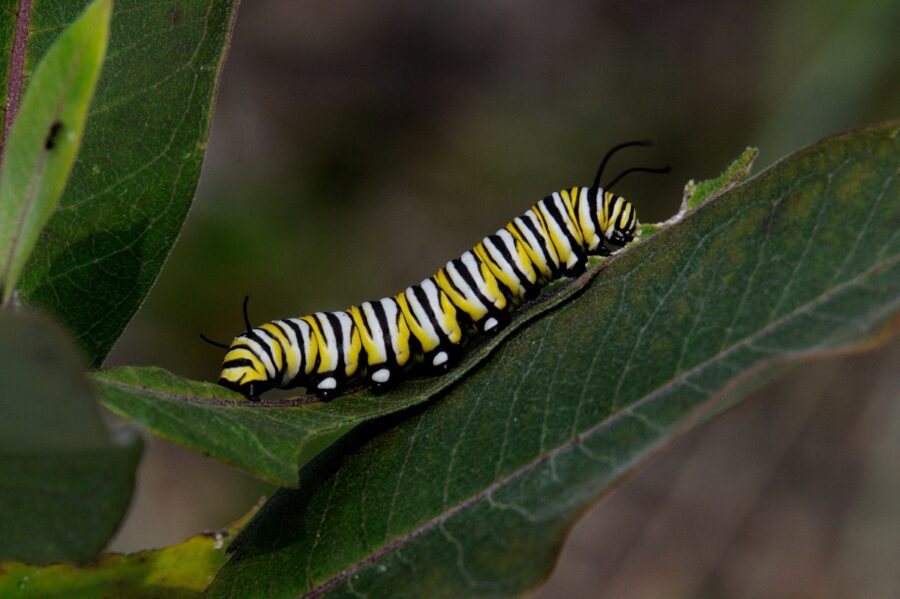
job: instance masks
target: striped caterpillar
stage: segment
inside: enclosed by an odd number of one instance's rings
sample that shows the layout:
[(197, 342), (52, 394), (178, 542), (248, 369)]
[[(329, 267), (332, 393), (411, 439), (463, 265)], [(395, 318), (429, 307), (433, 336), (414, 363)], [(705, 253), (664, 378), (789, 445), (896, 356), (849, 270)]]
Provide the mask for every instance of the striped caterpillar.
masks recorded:
[(361, 303), (345, 310), (272, 321), (252, 328), (244, 305), (245, 332), (234, 339), (230, 346), (203, 339), (227, 350), (218, 383), (257, 402), (261, 393), (273, 388), (305, 387), (324, 400), (341, 393), (349, 384), (361, 380), (376, 392), (395, 385), (417, 366), (437, 372), (444, 372), (460, 359), (464, 343), (474, 335), (496, 333), (508, 322), (512, 311), (524, 301), (534, 298), (545, 285), (561, 276), (574, 277), (584, 272), (588, 255), (610, 256), (606, 243), (620, 247), (632, 241), (638, 220), (632, 204), (609, 189), (629, 172), (668, 172), (668, 168), (655, 169), (639, 167), (624, 171), (603, 189), (599, 183), (605, 164), (616, 151), (627, 146), (650, 145), (648, 140), (622, 143), (606, 153), (591, 187), (575, 187), (552, 193), (426, 279), (391, 297)]

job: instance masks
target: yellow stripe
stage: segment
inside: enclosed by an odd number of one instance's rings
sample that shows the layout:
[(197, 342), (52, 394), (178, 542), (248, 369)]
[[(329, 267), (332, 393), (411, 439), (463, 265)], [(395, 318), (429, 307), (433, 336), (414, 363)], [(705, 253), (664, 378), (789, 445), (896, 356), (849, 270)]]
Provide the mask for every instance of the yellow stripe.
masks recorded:
[(237, 367), (224, 370), (220, 373), (220, 378), (230, 382), (240, 384), (246, 382), (264, 381), (266, 378), (248, 367)]
[[(284, 334), (281, 329), (272, 323), (265, 323), (260, 327), (276, 337), (281, 341), (281, 345), (274, 343), (277, 349), (278, 355), (276, 359), (278, 362), (287, 361), (287, 372), (292, 373), (298, 371), (297, 357), (293, 351), (282, 352), (282, 347), (287, 348), (291, 347), (289, 340)], [(276, 370), (281, 370), (280, 366), (276, 366)]]
[(520, 242), (513, 234), (513, 241), (515, 249), (519, 259), (518, 267), (523, 270), (528, 281), (533, 283), (537, 281), (538, 277), (528, 253), (525, 249), (525, 244)]
[[(387, 356), (375, 342), (367, 325), (367, 321), (361, 306), (355, 306), (348, 309), (348, 311), (355, 323), (362, 344), (366, 351), (368, 359), (367, 360), (368, 365), (380, 364), (387, 361)], [(383, 332), (387, 337), (387, 331)]]
[(462, 333), (456, 315), (456, 308), (447, 295), (438, 286), (438, 290), (442, 315), (444, 319), (445, 330), (449, 331), (448, 336), (449, 341), (455, 345), (461, 341)]
[(631, 215), (632, 208), (630, 203), (626, 202), (623, 209), (620, 217), (619, 226), (620, 229), (626, 229)]
[(565, 247), (565, 240), (560, 239), (558, 235), (549, 226), (548, 221), (553, 220), (551, 215), (545, 211), (543, 204), (535, 204), (537, 208), (536, 212), (540, 217), (541, 222), (551, 242), (555, 249), (561, 265), (567, 265), (572, 254), (571, 250)]
[(487, 313), (487, 310), (479, 308), (470, 302), (453, 287), (443, 267), (433, 277), (437, 285), (449, 298), (454, 304), (458, 308), (464, 312), (476, 322)]
[(493, 260), (488, 251), (482, 243), (478, 243), (473, 250), (476, 255), (481, 259), (482, 263), (487, 265), (495, 276), (509, 289), (514, 293), (520, 296), (524, 294), (524, 289), (519, 280), (510, 276), (501, 269)]
[[(398, 333), (395, 350), (397, 363), (399, 366), (403, 366), (407, 363), (411, 356), (411, 350), (409, 342), (410, 336), (410, 330), (406, 320), (402, 313), (398, 312), (396, 319)], [(390, 335), (390, 330), (386, 334)]]
[[(547, 236), (549, 236), (549, 232), (547, 230), (547, 226), (544, 220), (543, 216), (537, 208), (537, 205), (533, 205), (530, 210), (537, 219), (542, 231), (544, 231)], [(552, 254), (551, 259), (555, 261), (558, 265), (560, 262), (558, 253), (552, 241), (544, 247), (542, 238), (537, 240), (539, 241), (549, 254)]]
[(599, 220), (601, 228), (600, 234), (605, 237), (605, 233), (609, 225), (609, 218), (610, 206), (613, 195), (611, 192), (604, 192), (603, 205)]
[[(330, 362), (330, 354), (324, 335), (320, 329), (318, 321), (313, 315), (306, 316), (301, 319), (307, 322), (313, 331), (310, 337), (310, 354), (314, 356), (321, 353), (321, 361), (318, 366), (317, 373), (332, 372), (333, 366)], [(311, 370), (311, 366), (307, 368), (307, 375)], [(314, 363), (313, 359), (309, 359), (310, 364)]]
[(346, 376), (350, 377), (358, 370), (361, 346), (360, 336), (358, 327), (353, 326), (350, 332), (350, 347), (345, 356), (345, 372)]
[(528, 242), (524, 235), (520, 233), (517, 226), (511, 222), (504, 227), (513, 235), (515, 239), (522, 248), (526, 256), (531, 267), (537, 266), (543, 280), (551, 274), (549, 266), (543, 260), (534, 250), (534, 249)]
[[(573, 200), (569, 190), (560, 190), (560, 195), (563, 200), (563, 204), (569, 217), (567, 222), (562, 223), (563, 227), (573, 236), (578, 245), (583, 245), (583, 238), (574, 209)], [(577, 188), (573, 188), (574, 192)]]
[(396, 295), (395, 298), (408, 324), (411, 331), (420, 343), (423, 350), (427, 353), (434, 349), (439, 345), (426, 332), (420, 325), (418, 321), (414, 316), (408, 304), (404, 291)]

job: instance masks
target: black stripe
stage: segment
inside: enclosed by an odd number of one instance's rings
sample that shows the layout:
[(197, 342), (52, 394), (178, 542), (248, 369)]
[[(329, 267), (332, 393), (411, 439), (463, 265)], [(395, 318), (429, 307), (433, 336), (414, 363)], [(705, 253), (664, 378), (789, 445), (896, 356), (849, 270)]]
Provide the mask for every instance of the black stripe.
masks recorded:
[[(269, 345), (255, 332), (261, 329), (251, 329), (245, 333), (245, 336), (257, 342), (258, 344), (269, 358), (270, 362), (276, 367), (276, 377), (279, 371), (279, 368)], [(252, 348), (248, 348), (252, 352), (253, 352)], [(266, 371), (267, 377), (268, 375), (268, 371)]]
[[(534, 286), (528, 279), (526, 274), (520, 269), (517, 263), (513, 258), (500, 235), (495, 234), (488, 237), (494, 247), (509, 264), (515, 273), (521, 287), (526, 290)], [(513, 240), (515, 244), (515, 238)]]
[(338, 365), (332, 372), (340, 376), (344, 376), (346, 362), (345, 349), (342, 342), (344, 337), (343, 333), (343, 329), (339, 318), (333, 313), (327, 312), (329, 313), (324, 313), (326, 318), (331, 325), (334, 335), (338, 358)]
[(241, 343), (232, 345), (229, 349), (229, 353), (232, 350), (243, 349), (248, 351), (255, 356), (257, 352), (252, 348), (248, 345)]
[[(315, 376), (319, 369), (322, 359), (323, 347), (319, 344), (316, 332), (317, 329), (321, 330), (321, 325), (318, 319), (313, 314), (307, 317), (312, 319), (316, 322), (315, 326), (306, 321), (306, 323), (310, 330), (310, 345), (315, 344), (317, 349), (315, 361), (310, 370), (310, 376)], [(324, 341), (324, 335), (323, 337), (323, 343)]]
[(604, 238), (604, 233), (599, 221), (598, 215), (600, 210), (602, 210), (602, 198), (603, 190), (598, 188), (595, 200), (596, 204), (590, 206), (589, 212), (592, 223), (595, 229), (596, 234), (600, 239), (601, 245)]
[[(546, 249), (542, 245), (540, 241), (540, 236), (535, 235), (541, 260), (546, 268), (552, 271), (552, 263), (546, 253)], [(518, 231), (521, 238), (521, 244), (535, 252), (535, 249), (528, 240), (527, 234), (515, 219), (510, 224)], [(518, 217), (524, 222), (527, 220), (523, 215), (523, 217)], [(532, 261), (533, 265), (538, 265), (533, 260)], [(526, 223), (525, 227), (531, 230)], [(543, 271), (543, 268), (538, 268), (539, 271)]]
[[(554, 279), (560, 270), (559, 258), (552, 241), (549, 237), (549, 232), (544, 230), (542, 224), (539, 229), (532, 218), (528, 218), (527, 213), (523, 216), (523, 220), (528, 228), (532, 231), (539, 242), (544, 244), (542, 248), (547, 258), (547, 265), (553, 274)], [(540, 224), (542, 220), (536, 211), (536, 206), (529, 210), (532, 214), (534, 219)], [(553, 254), (557, 257), (556, 261), (552, 258)]]
[(568, 217), (568, 210), (564, 216), (555, 204), (553, 196), (549, 196), (542, 200), (547, 211), (560, 227), (563, 233), (568, 239), (573, 252), (577, 254), (576, 248), (581, 248), (581, 244), (572, 235), (567, 224), (572, 221)]
[[(501, 293), (509, 300), (517, 295), (517, 290), (512, 288), (499, 277), (495, 276), (496, 280), (501, 288)], [(482, 246), (487, 254), (491, 257), (492, 261), (497, 262), (496, 258), (492, 255), (487, 243), (488, 238), (482, 241)], [(496, 264), (498, 268), (502, 269), (500, 264)], [(494, 245), (492, 242), (490, 245)], [(514, 272), (514, 278), (516, 278)], [(506, 292), (502, 291), (506, 289)]]
[[(295, 381), (306, 374), (305, 372), (306, 358), (305, 349), (303, 345), (304, 339), (300, 327), (290, 319), (283, 322), (285, 322), (295, 333), (297, 340), (300, 368), (298, 369), (298, 373), (294, 380)], [(312, 331), (310, 331), (310, 335), (312, 335)]]
[[(374, 306), (374, 302), (368, 301), (369, 302), (364, 302), (356, 306), (359, 312), (363, 325), (364, 331), (360, 331), (360, 335), (366, 334), (369, 337), (373, 337), (372, 327), (369, 325), (368, 318), (364, 309), (363, 306), (367, 303)], [(355, 325), (356, 323), (355, 318), (353, 321)], [(357, 323), (357, 328), (360, 328)]]
[(435, 314), (430, 305), (427, 294), (421, 285), (415, 285), (408, 288), (412, 290), (413, 294), (422, 306), (431, 324), (439, 338), (439, 344), (443, 344), (447, 340), (447, 336), (438, 322)]
[[(370, 302), (377, 321), (382, 331), (382, 342), (388, 354), (388, 363), (397, 364), (397, 357), (393, 347), (394, 340), (391, 336), (390, 329), (387, 317), (386, 311), (380, 301), (378, 302)], [(386, 298), (393, 303), (397, 312), (397, 318), (402, 318), (402, 314), (400, 314), (400, 309), (395, 300)], [(399, 332), (399, 323), (397, 323), (398, 334)]]
[(242, 358), (240, 359), (235, 359), (223, 362), (222, 369), (223, 370), (234, 367), (243, 367), (245, 366), (249, 367), (253, 367), (253, 363), (250, 359)]
[[(281, 331), (288, 343), (290, 343), (290, 337), (288, 334), (287, 328), (293, 328), (287, 321), (279, 320), (271, 323)], [(301, 346), (302, 344), (302, 338), (298, 333), (296, 334), (298, 349), (296, 353), (302, 357), (303, 353)], [(303, 361), (298, 358), (298, 374), (291, 380), (295, 380), (301, 373), (303, 369)], [(283, 356), (284, 362), (284, 370), (287, 371), (289, 369), (287, 357)], [(295, 351), (293, 345), (287, 348), (281, 347), (285, 353), (289, 350), (293, 353)]]
[[(467, 297), (452, 279), (445, 266), (439, 269), (438, 273), (443, 272), (447, 283), (457, 294), (464, 298)], [(449, 294), (446, 294), (451, 302), (462, 311), (462, 307), (456, 304), (453, 299)], [(431, 277), (436, 286), (440, 289), (440, 286), (437, 281), (437, 274)]]
[(272, 353), (269, 349), (268, 344), (263, 344), (263, 347), (266, 348), (276, 368), (276, 377), (281, 378), (285, 372), (287, 362), (284, 355), (285, 351), (284, 345), (281, 342), (276, 336), (264, 329), (257, 329), (261, 335), (264, 335), (270, 339), (281, 348), (281, 365), (277, 364)]
[[(484, 291), (476, 282), (464, 263), (460, 257), (451, 261), (456, 268), (460, 275), (469, 286), (475, 294), (489, 311), (496, 311), (496, 307), (493, 302), (486, 296)], [(477, 265), (481, 265), (480, 259), (473, 252), (472, 255)]]

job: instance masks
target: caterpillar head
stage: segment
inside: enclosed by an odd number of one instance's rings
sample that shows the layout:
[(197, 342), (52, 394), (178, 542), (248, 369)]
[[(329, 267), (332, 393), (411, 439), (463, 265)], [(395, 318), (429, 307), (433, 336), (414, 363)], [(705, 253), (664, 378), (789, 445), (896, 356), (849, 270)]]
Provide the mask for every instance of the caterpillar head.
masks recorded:
[(258, 400), (258, 395), (274, 387), (275, 383), (268, 374), (265, 362), (268, 358), (262, 346), (250, 335), (251, 331), (234, 339), (225, 356), (223, 362), (222, 369), (218, 383), (226, 388), (239, 392), (254, 401)]
[(632, 204), (622, 197), (608, 191), (604, 193), (603, 203), (599, 220), (606, 240), (616, 245), (623, 245), (632, 241), (634, 237), (634, 232), (638, 223), (635, 210)]

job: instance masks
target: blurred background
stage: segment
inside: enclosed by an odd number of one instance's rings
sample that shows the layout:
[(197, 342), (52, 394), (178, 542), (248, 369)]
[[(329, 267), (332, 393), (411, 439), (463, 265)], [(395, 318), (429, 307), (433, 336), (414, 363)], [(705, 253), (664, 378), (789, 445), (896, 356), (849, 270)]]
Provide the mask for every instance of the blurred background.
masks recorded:
[[(670, 176), (632, 175), (617, 190), (636, 203), (642, 222), (664, 220), (677, 209), (687, 179), (714, 177), (749, 144), (761, 148), (755, 172), (795, 149), (833, 133), (895, 116), (900, 112), (900, 1), (884, 0), (623, 2), (489, 0), (482, 2), (255, 0), (242, 3), (221, 84), (204, 169), (194, 207), (162, 275), (105, 365), (159, 365), (186, 377), (215, 380), (222, 352), (199, 342), (197, 332), (225, 340), (242, 330), (240, 304), (247, 293), (254, 322), (336, 308), (394, 292), (420, 279), (553, 189), (590, 182), (603, 152), (620, 141), (651, 136), (657, 146), (619, 154), (608, 173), (637, 165), (672, 165)], [(900, 342), (875, 351), (808, 365), (757, 392), (741, 406), (687, 437), (591, 511), (575, 528), (541, 597), (899, 597), (900, 544)], [(173, 544), (198, 531), (225, 526), (273, 489), (243, 473), (174, 445), (149, 437), (132, 510), (110, 549), (128, 551)]]

